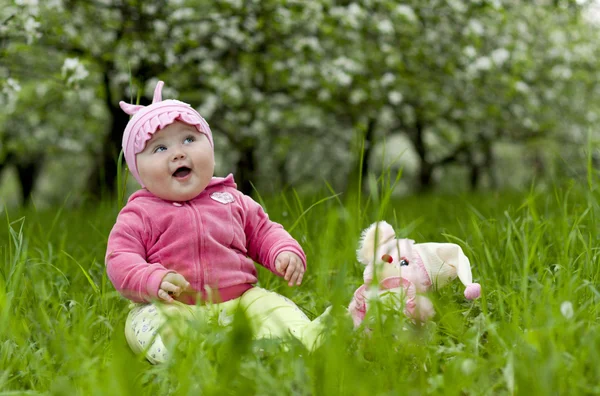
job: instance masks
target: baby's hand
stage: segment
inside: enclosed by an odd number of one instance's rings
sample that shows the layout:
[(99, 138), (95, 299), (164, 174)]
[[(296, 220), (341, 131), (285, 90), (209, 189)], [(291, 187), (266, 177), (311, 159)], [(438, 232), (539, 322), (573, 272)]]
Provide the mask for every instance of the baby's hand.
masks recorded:
[(284, 278), (288, 283), (289, 286), (300, 285), (302, 281), (304, 271), (304, 266), (301, 259), (297, 254), (291, 252), (283, 251), (276, 257), (275, 264), (276, 271), (281, 275), (285, 277)]
[(189, 290), (190, 283), (180, 274), (176, 273), (167, 273), (163, 278), (161, 282), (160, 288), (158, 292), (158, 296), (160, 299), (170, 303), (174, 301), (174, 299), (172, 296), (178, 297), (183, 291)]

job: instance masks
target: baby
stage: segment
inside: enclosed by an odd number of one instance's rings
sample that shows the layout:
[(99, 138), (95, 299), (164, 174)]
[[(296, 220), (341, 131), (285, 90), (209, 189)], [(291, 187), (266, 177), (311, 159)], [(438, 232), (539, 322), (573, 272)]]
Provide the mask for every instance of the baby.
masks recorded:
[(191, 318), (207, 318), (213, 315), (231, 315), (243, 308), (255, 338), (285, 338), (293, 335), (309, 349), (317, 347), (323, 327), (321, 318), (311, 322), (295, 304), (283, 296), (254, 286), (258, 279), (254, 261), (287, 280), (289, 286), (300, 285), (306, 268), (305, 254), (300, 246), (281, 225), (271, 221), (258, 203), (237, 190), (232, 175), (222, 178), (214, 177), (214, 157), (212, 133), (206, 121), (188, 104), (175, 100), (162, 100), (161, 90), (164, 84), (161, 80), (156, 86), (152, 104), (147, 107), (120, 102), (121, 109), (132, 116), (124, 132), (122, 146), (129, 170), (143, 188), (133, 194), (119, 214), (108, 240), (106, 263), (108, 276), (117, 290), (136, 304), (128, 315), (125, 332), (128, 343), (134, 352), (144, 354), (151, 363), (163, 362), (169, 355), (163, 337), (168, 337), (170, 319), (176, 316)]

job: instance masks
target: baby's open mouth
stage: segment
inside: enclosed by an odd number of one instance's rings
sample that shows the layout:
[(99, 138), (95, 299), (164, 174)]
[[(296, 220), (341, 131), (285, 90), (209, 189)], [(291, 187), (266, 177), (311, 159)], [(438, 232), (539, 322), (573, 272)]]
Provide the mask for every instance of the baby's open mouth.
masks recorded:
[(179, 167), (173, 174), (174, 177), (181, 178), (187, 176), (191, 171), (191, 169), (187, 167)]

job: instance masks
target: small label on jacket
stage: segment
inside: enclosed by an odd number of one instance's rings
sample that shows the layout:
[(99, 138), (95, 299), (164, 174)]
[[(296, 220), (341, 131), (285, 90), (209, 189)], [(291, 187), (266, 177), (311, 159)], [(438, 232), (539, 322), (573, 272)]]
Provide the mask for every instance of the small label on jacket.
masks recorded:
[(233, 195), (228, 192), (215, 192), (210, 194), (210, 197), (214, 200), (218, 202), (223, 204), (227, 204), (231, 203), (235, 201)]

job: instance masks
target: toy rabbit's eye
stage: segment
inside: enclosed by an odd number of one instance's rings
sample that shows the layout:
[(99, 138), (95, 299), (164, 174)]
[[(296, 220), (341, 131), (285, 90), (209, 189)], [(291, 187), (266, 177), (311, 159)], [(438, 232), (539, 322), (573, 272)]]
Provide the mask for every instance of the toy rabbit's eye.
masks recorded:
[(408, 266), (409, 264), (409, 260), (404, 257), (402, 257), (400, 261), (400, 266)]
[(381, 257), (382, 261), (389, 263), (392, 263), (393, 262), (393, 258), (389, 255), (387, 254), (385, 254)]

